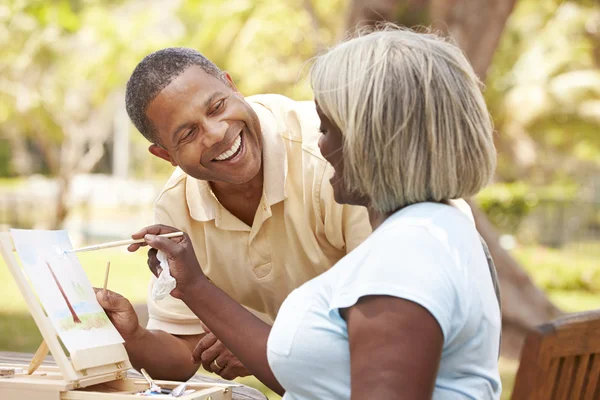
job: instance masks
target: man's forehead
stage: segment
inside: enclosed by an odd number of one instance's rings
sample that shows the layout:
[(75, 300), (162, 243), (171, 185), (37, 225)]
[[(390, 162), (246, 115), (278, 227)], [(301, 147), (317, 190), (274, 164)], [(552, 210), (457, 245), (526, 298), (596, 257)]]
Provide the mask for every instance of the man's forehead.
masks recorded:
[(171, 129), (171, 125), (175, 124), (182, 114), (186, 114), (191, 106), (197, 111), (197, 106), (203, 104), (216, 93), (227, 90), (227, 86), (222, 80), (207, 73), (200, 66), (191, 66), (173, 80), (163, 89), (158, 94), (150, 103), (146, 112), (147, 116), (152, 122), (158, 130), (159, 137)]
[(178, 76), (173, 79), (159, 94), (168, 94), (172, 95), (177, 94), (184, 94), (187, 92), (193, 92), (193, 94), (204, 94), (208, 97), (214, 91), (226, 86), (222, 80), (206, 72), (200, 66), (190, 66)]

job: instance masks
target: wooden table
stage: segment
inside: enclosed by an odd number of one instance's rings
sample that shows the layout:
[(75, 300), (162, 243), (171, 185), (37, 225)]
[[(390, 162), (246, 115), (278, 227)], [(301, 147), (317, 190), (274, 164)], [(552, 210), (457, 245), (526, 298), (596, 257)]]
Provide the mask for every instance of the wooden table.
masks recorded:
[[(267, 400), (266, 396), (256, 389), (243, 385), (241, 386), (232, 388), (232, 396), (234, 400)], [(0, 352), (0, 363), (9, 363), (24, 364), (28, 365), (34, 354), (10, 352)], [(217, 379), (207, 376), (199, 375), (195, 375), (189, 382), (207, 382), (232, 383), (222, 379)], [(128, 371), (128, 376), (135, 378), (144, 379), (136, 370), (132, 369)], [(55, 365), (53, 357), (48, 355), (42, 365)]]

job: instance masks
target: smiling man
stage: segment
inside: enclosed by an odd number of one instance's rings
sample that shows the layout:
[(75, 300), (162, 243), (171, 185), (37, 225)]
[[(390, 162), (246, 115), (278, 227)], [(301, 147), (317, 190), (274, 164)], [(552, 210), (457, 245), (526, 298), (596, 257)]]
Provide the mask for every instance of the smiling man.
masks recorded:
[[(320, 122), (313, 102), (296, 102), (279, 95), (262, 95), (245, 98), (236, 88), (230, 76), (193, 49), (168, 48), (149, 55), (136, 67), (127, 85), (126, 103), (129, 116), (137, 128), (151, 143), (149, 152), (177, 167), (155, 204), (155, 222), (185, 231), (191, 238), (197, 259), (205, 275), (216, 285), (240, 303), (268, 322), (274, 319), (283, 301), (291, 291), (328, 269), (365, 239), (371, 231), (365, 208), (336, 204), (330, 180), (334, 170), (321, 156), (318, 146)], [(156, 302), (148, 295), (149, 322), (147, 327), (141, 327), (131, 305), (125, 298), (113, 293), (106, 297), (99, 292), (98, 299), (125, 340), (129, 357), (136, 368), (144, 367), (154, 378), (185, 380), (198, 370), (192, 359), (192, 351), (198, 344), (202, 350), (202, 365), (228, 379), (248, 374), (242, 364), (210, 333), (206, 333), (201, 322), (181, 301), (169, 296)], [(155, 249), (148, 252), (148, 264), (155, 276), (159, 273)], [(143, 238), (143, 231), (133, 237)]]

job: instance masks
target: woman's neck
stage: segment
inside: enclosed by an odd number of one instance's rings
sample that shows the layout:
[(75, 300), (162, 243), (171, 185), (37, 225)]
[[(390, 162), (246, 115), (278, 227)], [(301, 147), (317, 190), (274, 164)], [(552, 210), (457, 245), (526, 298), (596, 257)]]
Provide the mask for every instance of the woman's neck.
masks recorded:
[(369, 221), (373, 231), (375, 231), (387, 218), (393, 214), (394, 213), (384, 213), (377, 211), (368, 208)]
[[(366, 206), (368, 211), (369, 219), (371, 227), (373, 231), (379, 227), (384, 221), (398, 210), (386, 213), (384, 213), (373, 210), (368, 206)], [(452, 206), (451, 200), (442, 200), (438, 202), (447, 205)]]

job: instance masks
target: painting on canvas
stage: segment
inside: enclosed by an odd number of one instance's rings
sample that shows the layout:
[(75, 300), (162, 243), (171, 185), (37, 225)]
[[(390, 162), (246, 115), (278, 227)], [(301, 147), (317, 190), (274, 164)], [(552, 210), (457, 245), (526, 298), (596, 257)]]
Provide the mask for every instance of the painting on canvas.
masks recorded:
[(66, 348), (71, 352), (77, 350), (124, 342), (122, 338), (96, 299), (94, 291), (75, 253), (65, 253), (65, 251), (73, 248), (66, 231), (50, 231), (10, 229), (14, 244), (24, 270), (47, 314)]

